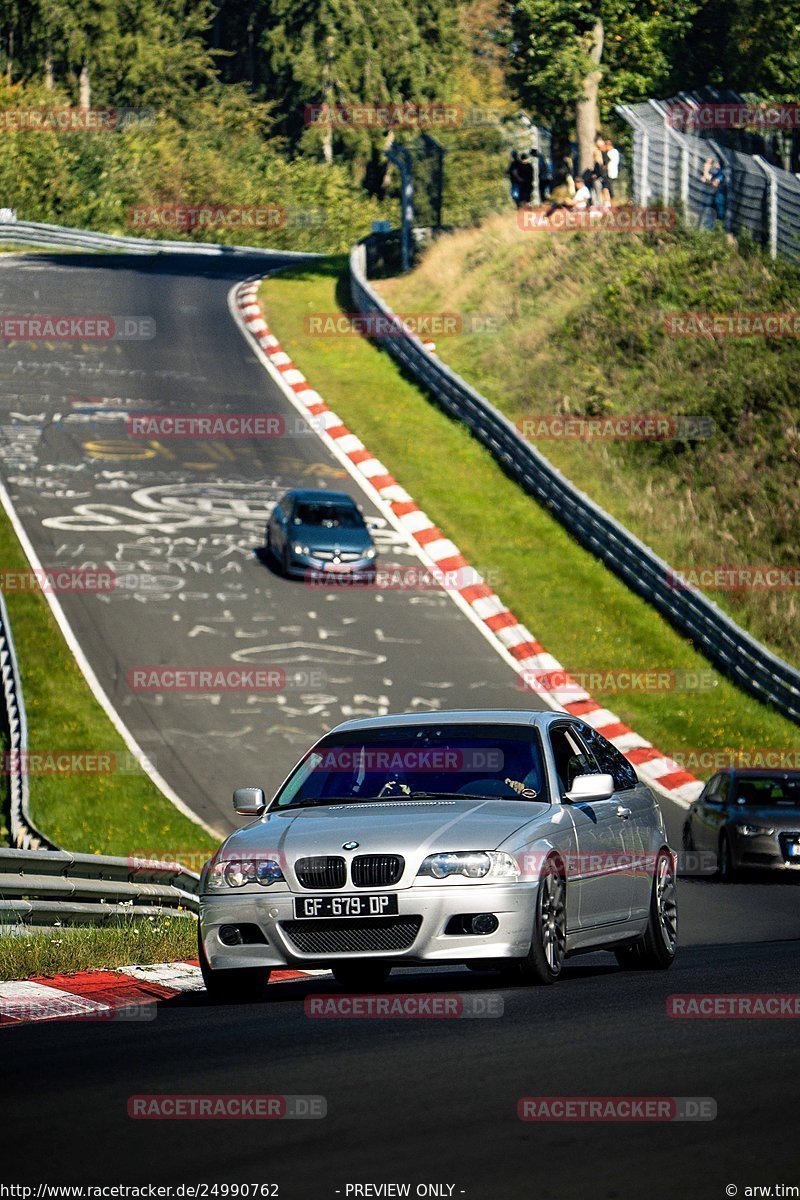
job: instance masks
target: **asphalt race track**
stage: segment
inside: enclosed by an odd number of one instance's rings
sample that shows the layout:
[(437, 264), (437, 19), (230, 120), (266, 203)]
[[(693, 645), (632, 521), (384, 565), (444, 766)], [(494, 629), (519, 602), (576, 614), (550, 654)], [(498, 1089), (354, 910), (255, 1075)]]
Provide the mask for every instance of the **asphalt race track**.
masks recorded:
[[(623, 974), (602, 956), (573, 960), (554, 989), (503, 989), (504, 1015), (496, 1019), (317, 1019), (304, 1016), (304, 995), (336, 992), (333, 984), (280, 984), (266, 1005), (214, 1008), (200, 995), (161, 1006), (154, 1023), (112, 1025), (65, 1023), (9, 1028), (3, 1033), (4, 1179), (22, 1182), (278, 1182), (283, 1200), (336, 1200), (349, 1182), (451, 1182), (469, 1200), (566, 1200), (572, 1196), (610, 1198), (724, 1197), (726, 1184), (794, 1183), (798, 1177), (796, 1025), (788, 1020), (675, 1020), (665, 1016), (666, 996), (674, 992), (796, 992), (797, 942), (686, 949), (667, 975)], [(718, 1106), (715, 1121), (667, 1124), (532, 1124), (516, 1118), (520, 1096), (711, 1096)], [(176, 1094), (318, 1094), (327, 1098), (327, 1119), (316, 1121), (152, 1121), (127, 1118), (130, 1095)], [(398, 973), (391, 991), (496, 992), (492, 977), (457, 972)]]
[[(66, 256), (0, 264), (0, 305), (8, 311), (147, 317), (156, 335), (141, 341), (0, 343), (0, 437), (6, 486), (45, 567), (112, 570), (118, 583), (111, 593), (76, 592), (59, 598), (91, 664), (124, 721), (163, 776), (199, 816), (222, 830), (236, 827), (229, 797), (234, 786), (257, 783), (274, 790), (319, 733), (352, 716), (453, 707), (540, 707), (485, 639), (443, 592), (318, 589), (285, 579), (257, 556), (273, 504), (289, 486), (330, 486), (356, 494), (368, 518), (378, 513), (315, 433), (285, 400), (230, 317), (226, 296), (235, 281), (268, 269), (263, 260), (236, 255), (213, 258), (181, 254), (172, 256)], [(287, 673), (287, 689), (256, 694), (147, 693), (129, 688), (128, 671), (147, 665), (213, 666), (275, 667)], [(126, 436), (126, 414), (185, 413), (274, 413), (285, 419), (288, 434), (272, 439), (134, 439)], [(404, 537), (388, 527), (377, 532), (382, 562), (412, 566), (419, 562)]]
[[(679, 883), (682, 935), (678, 961), (668, 974), (623, 972), (604, 954), (569, 960), (561, 983), (546, 989), (513, 988), (461, 969), (394, 973), (387, 993), (468, 993), (502, 1005), (502, 1017), (465, 1019), (315, 1019), (305, 1014), (306, 996), (341, 994), (329, 979), (277, 984), (265, 1004), (215, 1007), (200, 993), (163, 1003), (152, 1022), (51, 1022), (2, 1029), (4, 1183), (278, 1183), (281, 1200), (334, 1200), (359, 1183), (440, 1184), (438, 1195), (486, 1200), (724, 1197), (727, 1187), (800, 1183), (797, 1023), (787, 1019), (677, 1019), (667, 1016), (666, 997), (676, 993), (790, 993), (798, 990), (799, 892), (795, 881), (725, 885), (693, 879)], [(276, 784), (312, 737), (348, 715), (448, 707), (530, 706), (509, 668), (446, 596), (431, 593), (315, 592), (280, 577), (256, 556), (269, 507), (283, 489), (300, 483), (357, 489), (314, 435), (253, 442), (133, 444), (124, 434), (126, 412), (290, 412), (227, 313), (231, 283), (265, 269), (261, 258), (70, 256), (0, 261), (0, 304), (4, 311), (146, 315), (155, 320), (156, 337), (104, 346), (35, 343), (0, 346), (0, 431), (6, 485), (44, 565), (106, 566), (152, 584), (107, 595), (63, 594), (62, 604), (90, 662), (126, 723), (175, 789), (204, 819), (230, 829), (230, 788), (239, 783)], [(716, 1103), (715, 1120), (660, 1123), (529, 1123), (517, 1119), (517, 1101), (524, 1096), (709, 1097)], [(158, 1121), (129, 1118), (128, 1097), (161, 1094), (314, 1094), (328, 1103), (324, 1120)], [(232, 661), (284, 666), (302, 685), (281, 695), (157, 696), (130, 691), (126, 672), (140, 664), (221, 665)], [(384, 561), (414, 562), (398, 533), (380, 530)], [(672, 844), (679, 845), (681, 811), (664, 801)]]

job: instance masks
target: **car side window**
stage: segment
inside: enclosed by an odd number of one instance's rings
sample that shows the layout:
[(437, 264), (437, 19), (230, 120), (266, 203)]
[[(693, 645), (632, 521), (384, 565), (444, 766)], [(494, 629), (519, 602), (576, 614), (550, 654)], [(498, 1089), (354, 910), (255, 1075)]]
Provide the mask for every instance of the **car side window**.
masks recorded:
[(715, 800), (723, 806), (728, 802), (730, 789), (730, 780), (728, 775), (722, 774), (715, 795)]
[(560, 796), (570, 790), (575, 777), (582, 774), (596, 773), (596, 769), (587, 757), (583, 747), (572, 729), (567, 726), (557, 726), (549, 731), (550, 743), (555, 763), (556, 772), (558, 779)]
[(724, 777), (721, 775), (715, 775), (709, 782), (702, 796), (704, 803), (716, 804), (720, 802), (720, 788)]
[(582, 722), (579, 727), (579, 731), (596, 763), (600, 773), (607, 773), (612, 776), (616, 792), (628, 790), (637, 786), (639, 781), (635, 769), (613, 745), (596, 730)]

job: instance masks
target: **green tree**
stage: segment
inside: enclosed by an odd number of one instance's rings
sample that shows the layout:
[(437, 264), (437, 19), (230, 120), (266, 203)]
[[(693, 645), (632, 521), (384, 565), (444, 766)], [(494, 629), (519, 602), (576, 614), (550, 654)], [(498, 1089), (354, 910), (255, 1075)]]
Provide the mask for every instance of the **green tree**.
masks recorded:
[(730, 6), (731, 12), (727, 59), (729, 86), (744, 92), (755, 92), (775, 101), (800, 102), (800, 0), (786, 0), (776, 7), (766, 8), (752, 0), (739, 0)]
[(461, 45), (456, 11), (443, 0), (412, 0), (406, 5), (382, 5), (363, 0), (275, 0), (263, 42), (270, 70), (267, 98), (280, 99), (283, 116), (281, 126), (295, 147), (319, 155), (329, 164), (337, 151), (364, 168), (369, 191), (380, 191), (383, 169), (373, 170), (392, 130), (376, 128), (342, 128), (327, 122), (310, 124), (305, 116), (310, 106), (371, 105), (407, 102), (424, 103), (448, 98), (450, 75)]
[(31, 81), (42, 80), (49, 91), (56, 84), (66, 88), (73, 102), (98, 105), (174, 107), (217, 77), (208, 37), (214, 14), (214, 0), (35, 0), (34, 4), (18, 0), (0, 0), (0, 30), (6, 30), (4, 41), (14, 47), (12, 74)]
[(658, 94), (672, 77), (675, 61), (700, 0), (521, 0), (513, 8), (512, 75), (524, 102), (543, 123), (550, 126), (562, 148), (575, 126), (578, 134), (580, 170), (592, 165), (592, 141), (601, 121), (609, 118), (618, 99), (635, 100)]

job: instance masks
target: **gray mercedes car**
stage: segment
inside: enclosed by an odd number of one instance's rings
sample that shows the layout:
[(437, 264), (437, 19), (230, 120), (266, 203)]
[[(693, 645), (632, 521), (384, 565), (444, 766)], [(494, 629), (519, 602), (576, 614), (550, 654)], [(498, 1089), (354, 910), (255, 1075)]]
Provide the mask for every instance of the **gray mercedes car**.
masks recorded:
[(566, 956), (585, 951), (612, 950), (622, 966), (669, 968), (677, 945), (675, 864), (656, 799), (621, 753), (586, 722), (566, 714), (523, 711), (463, 711), (354, 720), (336, 727), (309, 750), (269, 802), (259, 787), (240, 788), (233, 794), (236, 811), (256, 819), (229, 837), (202, 873), (198, 953), (207, 990), (217, 1000), (246, 999), (262, 994), (272, 968), (331, 969), (339, 983), (356, 988), (380, 986), (393, 966), (466, 964), (477, 969), (502, 969), (523, 982), (547, 984), (559, 979)]
[(683, 832), (683, 848), (688, 851), (710, 851), (717, 856), (719, 878), (724, 882), (733, 882), (743, 870), (796, 872), (800, 878), (800, 770), (729, 769), (713, 775), (689, 810)]
[(376, 549), (367, 523), (355, 501), (345, 493), (308, 489), (293, 489), (285, 494), (274, 507), (266, 527), (265, 548), (267, 554), (278, 561), (285, 575), (306, 577), (344, 574), (368, 577), (375, 571)]

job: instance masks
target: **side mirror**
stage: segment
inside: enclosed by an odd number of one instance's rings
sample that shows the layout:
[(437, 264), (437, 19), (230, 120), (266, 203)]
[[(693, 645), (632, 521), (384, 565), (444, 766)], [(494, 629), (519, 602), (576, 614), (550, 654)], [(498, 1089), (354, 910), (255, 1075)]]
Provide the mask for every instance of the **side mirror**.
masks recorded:
[(233, 794), (233, 806), (236, 812), (242, 815), (260, 815), (266, 808), (266, 801), (263, 789), (259, 787), (242, 787), (235, 790)]
[(600, 774), (584, 774), (575, 777), (570, 790), (564, 794), (564, 799), (569, 803), (576, 803), (597, 801), (609, 799), (613, 794), (615, 789), (612, 775), (607, 773)]

